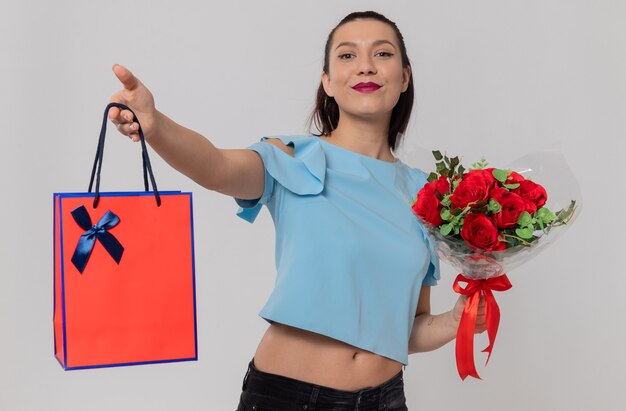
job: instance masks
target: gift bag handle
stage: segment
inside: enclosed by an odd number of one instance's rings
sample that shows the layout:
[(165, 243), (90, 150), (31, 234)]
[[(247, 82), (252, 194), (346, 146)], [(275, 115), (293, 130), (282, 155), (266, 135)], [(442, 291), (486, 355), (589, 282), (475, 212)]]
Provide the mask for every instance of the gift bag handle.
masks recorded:
[(92, 188), (95, 176), (96, 181), (93, 207), (96, 208), (98, 204), (100, 196), (99, 185), (100, 187), (100, 175), (103, 158), (104, 146), (108, 116), (108, 112), (111, 107), (117, 107), (121, 109), (130, 111), (134, 117), (134, 121), (138, 123), (138, 130), (142, 151), (143, 174), (145, 191), (149, 192), (148, 175), (152, 186), (157, 206), (161, 206), (161, 201), (152, 170), (150, 162), (143, 132), (137, 116), (129, 107), (121, 103), (111, 102), (106, 107), (104, 113), (99, 139), (93, 166), (89, 185), (88, 192), (92, 193)]

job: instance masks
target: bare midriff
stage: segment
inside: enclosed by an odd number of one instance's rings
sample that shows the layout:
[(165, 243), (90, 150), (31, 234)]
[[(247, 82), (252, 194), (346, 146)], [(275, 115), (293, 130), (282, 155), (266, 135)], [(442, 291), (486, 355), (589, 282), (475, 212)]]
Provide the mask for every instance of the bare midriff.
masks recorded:
[(346, 343), (320, 334), (274, 322), (267, 329), (254, 355), (254, 366), (261, 371), (284, 376), (319, 385), (345, 391), (355, 391), (379, 385), (395, 376), (402, 368), (402, 363), (396, 361), (353, 346)]

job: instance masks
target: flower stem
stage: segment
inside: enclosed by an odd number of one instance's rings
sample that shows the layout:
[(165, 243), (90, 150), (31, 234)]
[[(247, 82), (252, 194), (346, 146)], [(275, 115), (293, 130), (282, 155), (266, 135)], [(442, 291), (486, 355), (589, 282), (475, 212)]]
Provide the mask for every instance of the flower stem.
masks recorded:
[(503, 233), (501, 234), (505, 237), (511, 237), (516, 239), (521, 242), (525, 245), (531, 246), (531, 243), (517, 236), (509, 234), (505, 234)]

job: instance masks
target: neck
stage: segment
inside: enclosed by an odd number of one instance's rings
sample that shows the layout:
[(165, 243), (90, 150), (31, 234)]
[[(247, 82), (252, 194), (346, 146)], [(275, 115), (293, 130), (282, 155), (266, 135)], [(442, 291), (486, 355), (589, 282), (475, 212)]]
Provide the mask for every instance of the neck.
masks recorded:
[(337, 126), (327, 138), (336, 144), (348, 149), (373, 158), (388, 161), (394, 161), (395, 158), (391, 152), (388, 142), (388, 135), (390, 115), (382, 121), (379, 119), (376, 120), (359, 118), (358, 120), (353, 119), (345, 113), (341, 111), (339, 121)]

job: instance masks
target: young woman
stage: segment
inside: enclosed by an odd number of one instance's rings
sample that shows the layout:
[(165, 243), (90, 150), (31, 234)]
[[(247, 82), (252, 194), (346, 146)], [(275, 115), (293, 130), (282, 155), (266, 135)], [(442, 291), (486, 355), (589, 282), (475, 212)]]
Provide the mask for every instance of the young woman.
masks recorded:
[[(430, 288), (438, 279), (438, 260), (431, 243), (410, 210), (408, 201), (425, 183), (425, 173), (402, 163), (393, 155), (408, 124), (414, 98), (411, 68), (402, 36), (395, 24), (380, 14), (371, 11), (350, 13), (329, 33), (315, 112), (311, 116), (321, 134), (265, 138), (245, 149), (219, 149), (201, 135), (174, 122), (155, 109), (153, 96), (146, 87), (126, 69), (116, 64), (112, 70), (125, 87), (109, 100), (125, 104), (135, 111), (148, 144), (172, 166), (206, 188), (234, 197), (240, 207), (237, 215), (253, 223), (262, 205), (267, 205), (275, 224), (279, 282), (260, 315), (270, 323), (245, 374), (238, 410), (406, 410), (402, 368), (409, 354), (437, 349), (454, 339), (467, 297), (461, 296), (452, 310), (438, 315), (430, 314)], [(108, 115), (121, 133), (138, 142), (138, 126), (129, 111), (112, 108)], [(476, 332), (485, 331), (484, 304), (481, 300)]]

